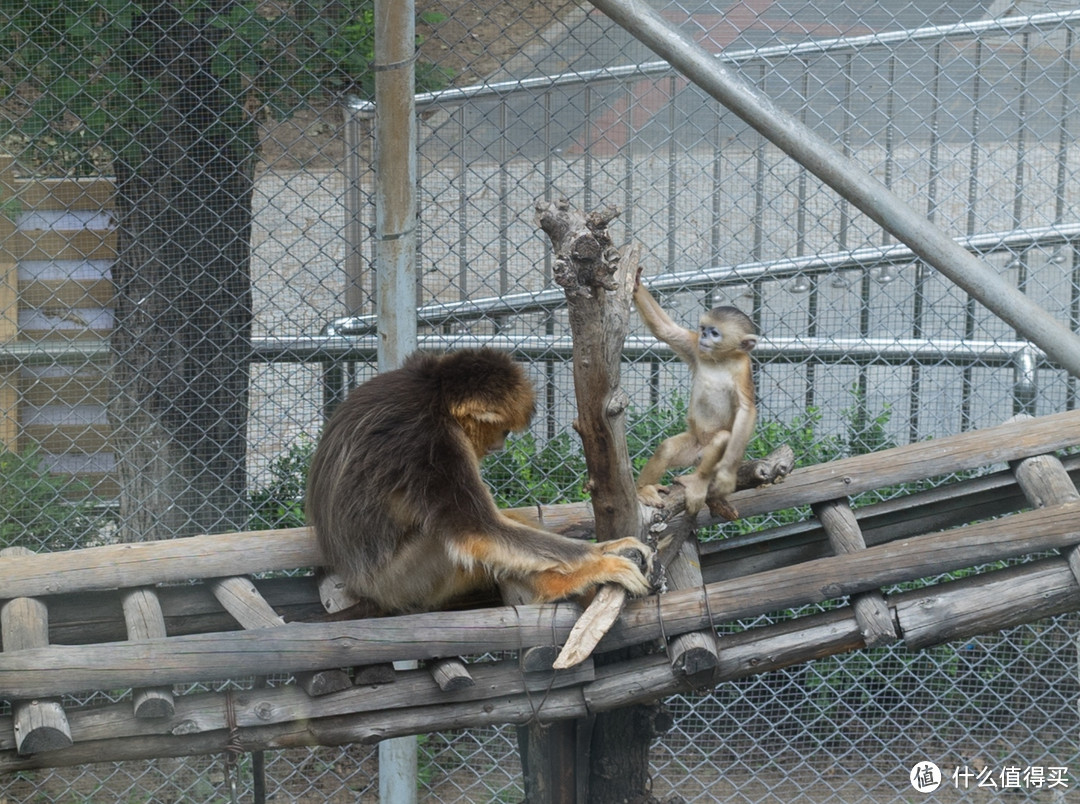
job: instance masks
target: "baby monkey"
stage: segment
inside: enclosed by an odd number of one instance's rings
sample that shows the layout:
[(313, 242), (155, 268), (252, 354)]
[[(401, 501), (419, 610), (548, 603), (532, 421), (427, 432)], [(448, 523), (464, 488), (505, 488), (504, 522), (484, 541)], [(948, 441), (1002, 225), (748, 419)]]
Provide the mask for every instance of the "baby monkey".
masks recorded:
[[(696, 333), (674, 323), (640, 281), (639, 272), (634, 292), (634, 300), (640, 314), (653, 335), (668, 344), (691, 369), (692, 383), (687, 416), (687, 431), (664, 441), (647, 463), (637, 481), (639, 497), (648, 505), (663, 507), (657, 484), (669, 468), (696, 466), (695, 471), (676, 480), (685, 490), (686, 512), (692, 517), (704, 506), (709, 489), (724, 499), (735, 490), (737, 471), (752, 435), (756, 419), (755, 391), (749, 354), (757, 344), (758, 336), (753, 320), (736, 308), (724, 305), (703, 313)], [(727, 502), (714, 506), (714, 512), (732, 518), (738, 515)]]

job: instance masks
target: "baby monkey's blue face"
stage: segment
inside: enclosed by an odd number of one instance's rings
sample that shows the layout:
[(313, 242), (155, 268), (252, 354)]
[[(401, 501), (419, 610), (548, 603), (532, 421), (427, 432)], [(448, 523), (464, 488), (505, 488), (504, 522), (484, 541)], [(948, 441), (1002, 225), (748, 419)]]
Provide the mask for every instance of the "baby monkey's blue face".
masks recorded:
[(707, 312), (702, 316), (698, 330), (698, 351), (704, 359), (718, 360), (737, 351), (749, 353), (757, 344), (757, 336), (752, 323), (746, 315), (733, 308), (717, 308)]

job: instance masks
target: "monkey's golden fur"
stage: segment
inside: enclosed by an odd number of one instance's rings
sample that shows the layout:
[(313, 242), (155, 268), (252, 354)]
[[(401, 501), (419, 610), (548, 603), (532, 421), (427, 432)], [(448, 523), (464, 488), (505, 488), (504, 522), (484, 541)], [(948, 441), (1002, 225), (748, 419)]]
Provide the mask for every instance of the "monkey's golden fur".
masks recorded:
[(373, 600), (388, 613), (429, 610), (462, 593), (498, 582), (514, 587), (535, 603), (582, 595), (603, 583), (617, 583), (636, 595), (648, 593), (649, 585), (636, 562), (615, 553), (633, 550), (648, 563), (652, 551), (632, 537), (598, 544), (580, 542), (517, 522), (500, 512), (480, 476), (479, 461), (487, 452), (500, 448), (508, 432), (525, 429), (534, 411), (534, 391), (522, 369), (505, 354), (489, 349), (472, 349), (441, 356), (416, 352), (400, 369), (383, 373), (355, 389), (333, 414), (319, 442), (310, 469), (306, 508), (327, 565), (342, 576), (350, 593)]

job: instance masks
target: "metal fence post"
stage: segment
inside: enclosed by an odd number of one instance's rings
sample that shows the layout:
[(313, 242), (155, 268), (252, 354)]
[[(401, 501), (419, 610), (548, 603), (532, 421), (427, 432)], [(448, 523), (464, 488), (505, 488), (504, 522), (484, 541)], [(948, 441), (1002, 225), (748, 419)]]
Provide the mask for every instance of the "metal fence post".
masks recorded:
[(1014, 355), (1013, 376), (1013, 385), (1014, 413), (1036, 416), (1036, 401), (1038, 390), (1038, 368), (1040, 356), (1038, 350), (1028, 344)]

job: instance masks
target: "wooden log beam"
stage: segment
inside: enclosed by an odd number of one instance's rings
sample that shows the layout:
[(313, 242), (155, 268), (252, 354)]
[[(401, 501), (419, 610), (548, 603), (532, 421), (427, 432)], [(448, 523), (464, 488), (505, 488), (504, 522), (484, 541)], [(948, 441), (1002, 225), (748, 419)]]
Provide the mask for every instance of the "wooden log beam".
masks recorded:
[[(874, 546), (915, 534), (949, 529), (980, 519), (1010, 514), (1026, 506), (1025, 499), (1012, 473), (1006, 470), (987, 475), (961, 480), (855, 509), (854, 514), (867, 546)], [(759, 531), (706, 542), (701, 545), (704, 577), (709, 583), (832, 555), (833, 551), (819, 521), (812, 518)], [(1080, 473), (1080, 456), (1073, 456), (1064, 460), (1072, 473)]]
[[(1069, 504), (1016, 514), (1007, 518), (973, 524), (942, 533), (935, 533), (898, 540), (851, 554), (829, 557), (707, 585), (709, 607), (717, 623), (856, 594), (891, 584), (923, 578), (1048, 549), (1061, 549), (1080, 543), (1080, 520), (1070, 519), (1080, 514), (1080, 503)], [(657, 637), (655, 605), (649, 600), (629, 603), (620, 621), (599, 648), (638, 643)], [(693, 592), (673, 592), (659, 598), (666, 634), (681, 633), (704, 626), (700, 611), (693, 612)]]
[(55, 553), (0, 557), (0, 575), (4, 597), (54, 595), (174, 582), (188, 582), (193, 578), (207, 578), (321, 565), (323, 559), (309, 528), (298, 528), (196, 536), (152, 542), (123, 543)]
[[(412, 615), (350, 622), (288, 624), (274, 629), (228, 634), (191, 635), (147, 643), (137, 650), (125, 643), (28, 649), (0, 657), (0, 687), (16, 697), (33, 697), (87, 689), (154, 685), (243, 675), (255, 666), (266, 673), (303, 671), (387, 660), (422, 659), (518, 648), (565, 638), (581, 610), (576, 605), (549, 605)], [(930, 534), (706, 586), (709, 608), (716, 623), (859, 593), (879, 587), (1022, 555), (1080, 544), (1080, 506), (1080, 502), (1034, 510), (937, 534)], [(601, 643), (600, 650), (611, 650), (706, 627), (709, 623), (699, 590), (686, 590), (629, 602), (619, 622)]]
[(1080, 589), (1065, 558), (1050, 558), (1015, 567), (985, 573), (919, 590), (898, 594), (890, 600), (906, 646), (913, 651), (948, 642), (967, 639), (978, 634), (989, 633), (1080, 609)]
[(820, 500), (846, 497), (888, 486), (903, 484), (1046, 453), (1080, 443), (1080, 409), (1032, 419), (1016, 421), (933, 440), (917, 442), (895, 448), (795, 470), (781, 484), (733, 493), (730, 500), (743, 517), (809, 504)]
[[(369, 690), (358, 688), (313, 700), (291, 686), (233, 693), (239, 734), (244, 750), (365, 742), (441, 729), (528, 721), (539, 710), (543, 718), (576, 717), (687, 690), (686, 680), (677, 675), (664, 655), (654, 655), (602, 668), (593, 677), (556, 673), (550, 695), (543, 694), (552, 680), (540, 677), (530, 682), (512, 662), (472, 665), (477, 685), (446, 696), (425, 671), (405, 672), (401, 686)], [(896, 595), (888, 601), (896, 609), (908, 644), (915, 649), (1080, 609), (1080, 591), (1064, 558), (1053, 558)], [(27, 758), (16, 754), (10, 734), (11, 717), (0, 718), (0, 773), (94, 762), (215, 753), (225, 750), (229, 734), (225, 727), (224, 698), (215, 692), (179, 698), (174, 719), (157, 721), (137, 720), (125, 704), (71, 710), (70, 716), (74, 747)], [(863, 647), (861, 630), (850, 607), (725, 636), (718, 680), (732, 680)], [(515, 683), (533, 683), (527, 695)]]
[[(886, 486), (924, 481), (928, 478), (981, 468), (989, 464), (1008, 462), (1080, 444), (1080, 409), (1020, 422), (1010, 422), (997, 426), (793, 470), (782, 483), (738, 490), (729, 498), (743, 517), (770, 513), (822, 500), (854, 495)], [(591, 533), (591, 521), (587, 503), (543, 507), (545, 526), (560, 533)], [(1012, 497), (1000, 498), (994, 489), (986, 488), (987, 503), (1000, 511), (1015, 510)], [(906, 498), (873, 506), (877, 511), (900, 510), (911, 507)], [(723, 521), (702, 510), (692, 528), (706, 527)], [(938, 498), (941, 509), (948, 509), (944, 497), (952, 491), (922, 493), (925, 499)], [(1074, 457), (1064, 459), (1071, 472), (1076, 472), (1080, 464)], [(683, 517), (682, 513), (669, 523), (670, 527), (681, 527)], [(521, 509), (520, 514), (527, 518), (537, 516), (534, 509)], [(1016, 489), (1011, 480), (1001, 483), (999, 474), (997, 484)], [(863, 526), (868, 545), (873, 543), (868, 528)], [(958, 524), (953, 516), (944, 526)], [(882, 538), (895, 538), (884, 530)], [(895, 527), (903, 527), (903, 522), (898, 520)]]
[[(472, 665), (477, 684), (448, 695), (440, 692), (426, 671), (406, 671), (398, 685), (373, 691), (359, 688), (312, 700), (295, 688), (285, 687), (233, 692), (234, 713), (241, 745), (252, 751), (276, 747), (372, 742), (386, 738), (450, 728), (574, 718), (689, 689), (663, 655), (654, 655), (593, 671), (592, 664), (551, 678), (523, 676), (512, 662)], [(72, 721), (77, 740), (73, 749), (54, 753), (45, 760), (16, 756), (8, 743), (0, 742), (0, 773), (36, 767), (220, 752), (227, 737), (224, 696), (217, 692), (180, 697), (176, 716), (168, 722), (137, 721), (122, 704), (73, 710)], [(858, 648), (860, 635), (850, 611), (839, 610), (782, 625), (731, 636), (724, 677), (736, 678), (777, 668), (821, 654)], [(6, 722), (0, 717), (0, 732)]]
[[(294, 686), (269, 687), (231, 692), (234, 722), (242, 729), (279, 724), (300, 720), (409, 710), (421, 706), (460, 706), (462, 711), (482, 712), (488, 708), (487, 701), (511, 697), (532, 698), (535, 707), (542, 715), (545, 710), (545, 696), (553, 690), (580, 686), (595, 679), (595, 672), (591, 663), (569, 672), (554, 674), (522, 674), (513, 660), (472, 665), (471, 671), (475, 684), (450, 691), (441, 690), (432, 675), (424, 669), (399, 672), (398, 682), (388, 687), (355, 687), (333, 694), (312, 698)], [(178, 697), (175, 715), (154, 721), (133, 718), (130, 706), (122, 703), (70, 710), (77, 743), (106, 743), (121, 738), (210, 733), (228, 728), (224, 693), (198, 693)], [(0, 717), (0, 758), (14, 751), (15, 744), (10, 734), (12, 717)]]
[[(155, 542), (118, 544), (64, 552), (0, 558), (0, 589), (5, 597), (54, 595), (174, 582), (186, 582), (195, 579), (322, 565), (323, 559), (308, 528), (199, 536)], [(1080, 409), (956, 435), (796, 470), (782, 483), (733, 493), (731, 501), (745, 517), (917, 480), (1038, 455), (1080, 443)], [(545, 526), (562, 533), (566, 529), (590, 530), (586, 504), (543, 507)], [(522, 516), (536, 517), (536, 508), (519, 509)], [(711, 520), (703, 513), (694, 526), (710, 525)]]
[[(1007, 470), (964, 480), (856, 509), (853, 514), (869, 547), (912, 535), (955, 527), (975, 519), (1001, 516), (1014, 512), (1027, 504), (1012, 472)], [(699, 544), (705, 583), (711, 583), (832, 555), (823, 528), (815, 518), (796, 523)], [(127, 638), (117, 589), (40, 597), (49, 609), (49, 644), (82, 644), (123, 640)], [(172, 635), (236, 630), (240, 627), (203, 585), (158, 586), (156, 592), (164, 614), (167, 632)], [(326, 619), (312, 575), (255, 580), (261, 595), (287, 621), (317, 621)], [(584, 521), (560, 513), (575, 505), (544, 508), (545, 523), (549, 513), (566, 527), (585, 533), (592, 523), (583, 510)], [(1080, 455), (1068, 455), (1060, 459), (1074, 483), (1080, 476)], [(494, 604), (479, 599), (473, 607)], [(536, 508), (519, 510), (536, 516)]]

